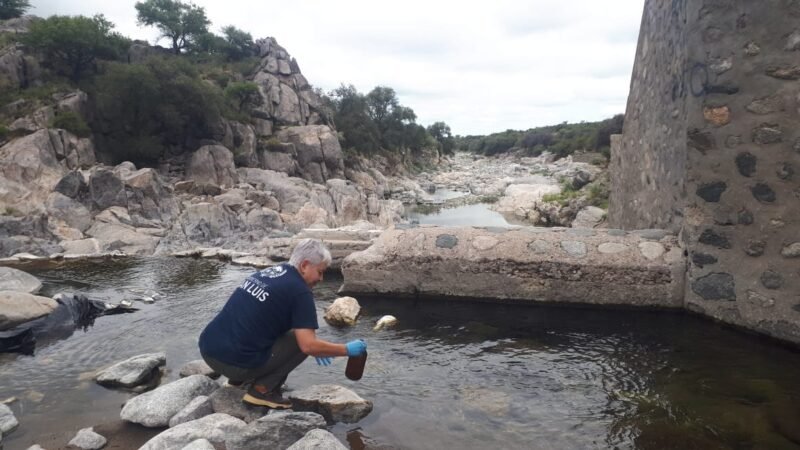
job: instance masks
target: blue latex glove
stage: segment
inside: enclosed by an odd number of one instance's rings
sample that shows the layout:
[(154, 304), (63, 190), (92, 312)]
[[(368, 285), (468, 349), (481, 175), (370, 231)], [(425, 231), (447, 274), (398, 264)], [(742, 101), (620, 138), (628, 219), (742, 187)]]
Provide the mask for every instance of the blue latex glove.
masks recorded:
[(321, 366), (328, 366), (330, 365), (332, 361), (332, 357), (315, 357), (317, 364)]
[(352, 357), (359, 356), (365, 353), (367, 346), (366, 342), (362, 339), (360, 339), (351, 341), (346, 344), (347, 354), (348, 357)]

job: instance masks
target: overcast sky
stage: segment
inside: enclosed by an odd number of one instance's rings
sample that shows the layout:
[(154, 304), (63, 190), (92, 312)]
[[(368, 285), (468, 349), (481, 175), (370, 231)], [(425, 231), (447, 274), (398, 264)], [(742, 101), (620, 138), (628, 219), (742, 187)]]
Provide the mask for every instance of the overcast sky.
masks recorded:
[[(406, 0), (402, 1), (300, 0), (290, 1), (198, 0), (193, 3), (205, 7), (214, 32), (229, 24), (250, 32), (254, 38), (272, 36), (297, 60), (303, 73), (312, 85), (329, 91), (343, 83), (352, 84), (364, 94), (379, 85), (394, 87), (402, 104), (415, 110), (421, 125), (445, 120), (455, 134), (481, 134), (560, 123), (598, 120), (624, 112), (644, 0), (508, 0), (478, 1)], [(116, 25), (116, 30), (131, 38), (154, 41), (158, 34), (151, 28), (137, 27), (134, 0), (32, 0), (30, 13), (42, 16), (102, 13)]]

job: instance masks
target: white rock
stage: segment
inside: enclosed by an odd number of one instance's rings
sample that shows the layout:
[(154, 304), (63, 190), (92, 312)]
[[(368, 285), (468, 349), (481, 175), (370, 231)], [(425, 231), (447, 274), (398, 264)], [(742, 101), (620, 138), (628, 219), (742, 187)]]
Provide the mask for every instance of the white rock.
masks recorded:
[(354, 326), (361, 309), (357, 300), (352, 297), (340, 297), (335, 300), (326, 310), (324, 317), (327, 323), (333, 326)]
[(290, 393), (290, 397), (296, 406), (305, 410), (310, 410), (321, 414), (328, 419), (334, 422), (355, 423), (368, 415), (372, 410), (373, 406), (371, 402), (362, 398), (349, 389), (336, 385), (315, 385)]
[(169, 421), (169, 426), (174, 427), (183, 423), (193, 421), (214, 413), (213, 407), (209, 397), (207, 396), (199, 396), (194, 399), (185, 407), (171, 418)]
[(0, 434), (5, 435), (16, 429), (18, 427), (19, 423), (12, 411), (8, 406), (4, 404), (0, 404)]
[(180, 450), (217, 450), (212, 443), (206, 439), (197, 439), (184, 447)]
[(205, 439), (214, 443), (223, 443), (242, 433), (246, 426), (245, 422), (225, 414), (215, 413), (196, 420), (180, 424), (166, 430), (147, 441), (139, 450), (167, 450), (180, 449), (199, 439)]
[(332, 433), (322, 429), (315, 429), (310, 431), (300, 440), (291, 445), (287, 450), (348, 450)]
[(187, 405), (195, 398), (202, 395), (209, 395), (220, 386), (209, 378), (202, 375), (193, 375), (164, 385), (152, 391), (142, 394), (127, 401), (123, 407), (120, 415), (121, 419), (150, 427), (162, 427), (168, 425), (170, 419)]
[(9, 329), (21, 324), (49, 314), (59, 305), (55, 300), (22, 292), (8, 291), (0, 291), (0, 331)]
[(391, 315), (385, 315), (379, 319), (373, 329), (374, 331), (378, 331), (384, 328), (395, 326), (398, 322), (397, 318)]
[(166, 365), (166, 354), (162, 352), (156, 353), (138, 355), (117, 363), (97, 373), (95, 380), (99, 385), (110, 386), (133, 387), (147, 382), (155, 368)]
[(81, 429), (77, 434), (68, 444), (68, 445), (80, 448), (86, 450), (96, 450), (105, 446), (107, 442), (106, 438), (94, 432), (92, 427)]

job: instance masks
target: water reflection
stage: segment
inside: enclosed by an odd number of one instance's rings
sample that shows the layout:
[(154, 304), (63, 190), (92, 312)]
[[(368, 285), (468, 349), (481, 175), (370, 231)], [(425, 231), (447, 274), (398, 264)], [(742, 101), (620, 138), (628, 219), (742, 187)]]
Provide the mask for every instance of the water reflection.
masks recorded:
[[(353, 448), (375, 449), (592, 448), (800, 448), (797, 426), (800, 421), (800, 354), (691, 316), (673, 313), (360, 298), (363, 314), (355, 328), (329, 328), (320, 316), (335, 297), (341, 278), (328, 274), (315, 291), (322, 338), (339, 342), (361, 337), (368, 340), (371, 354), (363, 378), (355, 383), (344, 378), (345, 358), (336, 358), (332, 367), (304, 364), (289, 379), (289, 388), (335, 382), (375, 402), (373, 412), (356, 425), (338, 424), (330, 430)], [(221, 307), (229, 294), (252, 269), (231, 266), (211, 260), (155, 259), (122, 264), (66, 266), (38, 270), (51, 293), (70, 288), (94, 298), (124, 299), (132, 289), (155, 288), (165, 297), (151, 304), (139, 303), (136, 314), (104, 317), (91, 328), (38, 348), (35, 356), (0, 355), (0, 380), (5, 396), (17, 396), (21, 401), (11, 405), (21, 422), (20, 429), (3, 438), (8, 449), (26, 448), (44, 435), (58, 432), (71, 437), (80, 428), (102, 423), (115, 415), (129, 394), (104, 389), (89, 381), (97, 369), (136, 354), (158, 351), (167, 352), (166, 382), (175, 379), (182, 364), (197, 358), (197, 334)], [(374, 322), (387, 313), (399, 318), (397, 326), (373, 333)]]

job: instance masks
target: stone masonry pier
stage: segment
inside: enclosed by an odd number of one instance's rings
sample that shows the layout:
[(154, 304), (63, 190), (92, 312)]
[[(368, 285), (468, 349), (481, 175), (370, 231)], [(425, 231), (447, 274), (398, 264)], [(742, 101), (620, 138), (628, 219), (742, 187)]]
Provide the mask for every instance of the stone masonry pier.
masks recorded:
[(675, 236), (661, 230), (643, 230), (630, 232), (614, 230), (547, 228), (498, 228), (421, 226), (412, 228), (387, 230), (369, 248), (346, 257), (342, 265), (344, 280), (342, 292), (349, 294), (384, 295), (399, 297), (448, 297), (492, 301), (570, 303), (678, 308), (683, 307), (685, 259)]

